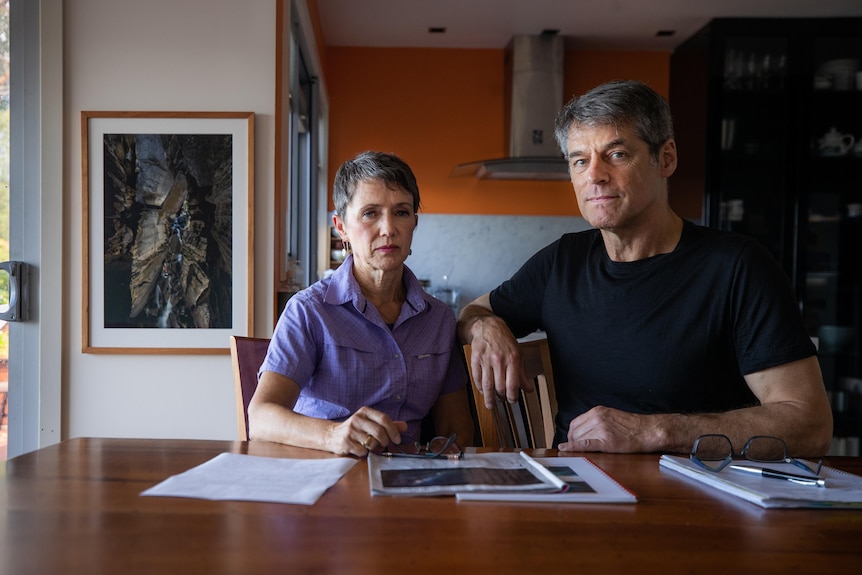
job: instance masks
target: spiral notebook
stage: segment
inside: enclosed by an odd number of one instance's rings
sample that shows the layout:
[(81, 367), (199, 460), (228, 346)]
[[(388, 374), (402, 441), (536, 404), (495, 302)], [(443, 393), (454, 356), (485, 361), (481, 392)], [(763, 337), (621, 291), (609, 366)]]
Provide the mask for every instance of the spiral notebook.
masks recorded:
[[(661, 467), (683, 475), (721, 492), (730, 494), (765, 508), (827, 508), (862, 509), (862, 477), (825, 466), (821, 470), (819, 476), (826, 479), (825, 487), (798, 485), (789, 481), (741, 473), (728, 468), (717, 473), (704, 470), (686, 457), (663, 455), (660, 460)], [(748, 461), (747, 465), (757, 465), (766, 468), (798, 474), (799, 468), (791, 464), (755, 464)]]

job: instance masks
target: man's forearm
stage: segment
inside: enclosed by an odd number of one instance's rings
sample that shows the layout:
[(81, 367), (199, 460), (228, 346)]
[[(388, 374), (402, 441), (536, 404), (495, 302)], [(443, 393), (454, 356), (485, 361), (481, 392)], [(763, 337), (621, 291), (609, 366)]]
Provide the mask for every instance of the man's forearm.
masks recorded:
[[(831, 426), (785, 405), (752, 406), (721, 413), (697, 414), (636, 414), (602, 406), (596, 407), (572, 421), (569, 428), (567, 441), (560, 445), (562, 451), (600, 451), (614, 453), (658, 452), (688, 453), (697, 437), (706, 434), (722, 434), (729, 438), (737, 454), (751, 437), (761, 435), (775, 435), (785, 440), (790, 456), (820, 457), (828, 451)], [(797, 429), (796, 421), (803, 430)]]
[(471, 303), (462, 309), (459, 315), (457, 326), (457, 334), (461, 344), (471, 344), (473, 337), (473, 333), (472, 329), (474, 324), (480, 319), (494, 316), (492, 311), (482, 306)]
[(490, 294), (486, 293), (471, 302), (460, 311), (457, 327), (457, 333), (459, 340), (462, 344), (472, 344), (474, 333), (472, 329), (475, 323), (483, 318), (493, 317), (494, 313), (490, 303)]
[(787, 403), (779, 403), (742, 408), (725, 412), (704, 414), (659, 414), (645, 417), (647, 433), (651, 440), (646, 451), (687, 452), (691, 449), (695, 438), (700, 435), (714, 433), (726, 435), (731, 441), (737, 454), (751, 437), (759, 435), (771, 435), (778, 436), (785, 440), (789, 453), (793, 455), (813, 457), (824, 455), (829, 448), (832, 427), (828, 417), (822, 418), (810, 415), (812, 410)]

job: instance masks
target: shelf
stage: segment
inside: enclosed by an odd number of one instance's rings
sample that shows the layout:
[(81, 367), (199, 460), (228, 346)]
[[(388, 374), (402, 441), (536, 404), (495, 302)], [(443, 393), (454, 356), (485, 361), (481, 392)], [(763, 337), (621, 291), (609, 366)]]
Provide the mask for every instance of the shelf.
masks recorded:
[(329, 268), (333, 270), (337, 269), (343, 261), (343, 259), (336, 259), (332, 257), (333, 254), (340, 253), (343, 249), (343, 242), (333, 226), (329, 226), (330, 248), (330, 259)]
[(862, 156), (853, 155), (835, 156), (823, 156), (812, 152), (811, 155), (811, 159), (833, 166), (839, 166), (843, 164), (847, 166), (848, 169), (858, 169), (862, 168)]

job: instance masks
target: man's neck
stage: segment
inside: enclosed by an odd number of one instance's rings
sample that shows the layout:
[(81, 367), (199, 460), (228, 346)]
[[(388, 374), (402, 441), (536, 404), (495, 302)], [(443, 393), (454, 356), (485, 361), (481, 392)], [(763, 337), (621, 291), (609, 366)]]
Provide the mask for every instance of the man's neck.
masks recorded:
[(654, 221), (640, 228), (605, 229), (601, 230), (607, 253), (612, 261), (619, 262), (631, 262), (645, 259), (657, 255), (671, 253), (677, 246), (682, 234), (683, 220), (669, 209), (658, 222)]

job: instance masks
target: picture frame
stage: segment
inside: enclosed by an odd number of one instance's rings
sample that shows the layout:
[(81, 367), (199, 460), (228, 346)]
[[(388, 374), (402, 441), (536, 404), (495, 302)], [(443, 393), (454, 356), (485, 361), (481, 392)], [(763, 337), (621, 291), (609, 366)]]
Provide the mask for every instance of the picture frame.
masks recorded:
[(228, 354), (230, 335), (253, 335), (254, 112), (126, 112), (82, 111), (81, 116), (82, 158), (82, 272), (82, 352), (87, 353), (126, 354)]

